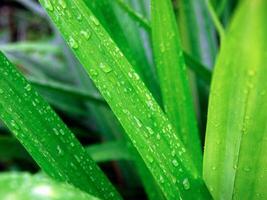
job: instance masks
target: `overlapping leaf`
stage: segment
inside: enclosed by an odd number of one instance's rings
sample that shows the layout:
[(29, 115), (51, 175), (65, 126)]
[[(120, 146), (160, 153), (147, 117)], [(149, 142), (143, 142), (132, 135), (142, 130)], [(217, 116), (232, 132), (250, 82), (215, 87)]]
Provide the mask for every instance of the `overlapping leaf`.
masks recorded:
[[(111, 184), (82, 147), (78, 141), (66, 126), (49, 106), (37, 93), (9, 61), (5, 57), (1, 52), (0, 55), (0, 97), (0, 117), (17, 138), (46, 173), (58, 180), (62, 181), (66, 181), (85, 191), (104, 199), (116, 199), (119, 197)], [(97, 179), (98, 183), (94, 183)]]
[(216, 65), (212, 84), (209, 108), (204, 165), (204, 177), (214, 199), (267, 199), (266, 184), (267, 184), (266, 169), (266, 153), (267, 138), (266, 123), (267, 113), (266, 80), (267, 66), (266, 62), (267, 58), (267, 48), (266, 37), (267, 33), (266, 22), (267, 15), (266, 11), (267, 7), (267, 2), (264, 0), (258, 0), (254, 1), (246, 0), (241, 2), (241, 6), (237, 11), (224, 41), (223, 40), (221, 51)]
[(108, 35), (94, 15), (87, 9), (82, 1), (55, 1), (41, 0), (41, 2), (47, 10), (49, 14), (89, 74), (119, 120), (155, 178), (166, 196), (170, 199), (175, 198), (179, 198), (181, 194), (189, 194), (191, 190), (197, 190), (194, 192), (199, 193), (199, 174), (183, 144), (176, 135), (168, 120), (129, 63)]
[(192, 97), (189, 89), (189, 85), (183, 53), (180, 43), (179, 35), (175, 18), (170, 1), (152, 0), (152, 31), (154, 52), (157, 66), (158, 75), (159, 77), (165, 111), (175, 128), (177, 133), (182, 140), (192, 157), (198, 167), (200, 174), (202, 167), (202, 155), (196, 119), (195, 117)]

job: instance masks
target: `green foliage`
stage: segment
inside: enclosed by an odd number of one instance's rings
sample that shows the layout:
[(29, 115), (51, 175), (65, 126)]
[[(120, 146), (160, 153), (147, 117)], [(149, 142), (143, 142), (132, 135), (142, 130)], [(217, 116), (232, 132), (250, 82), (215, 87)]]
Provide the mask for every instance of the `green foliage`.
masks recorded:
[[(2, 75), (0, 78), (0, 92), (1, 96), (0, 103), (0, 117), (15, 136), (23, 145), (35, 160), (47, 174), (56, 179), (62, 181), (66, 181), (83, 190), (105, 199), (117, 198), (115, 195), (115, 191), (112, 186), (83, 148), (71, 132), (50, 107), (5, 57), (0, 51), (0, 71)], [(94, 184), (96, 179), (99, 181), (99, 185)]]
[(225, 39), (222, 44), (221, 51), (216, 65), (212, 84), (210, 100), (205, 153), (204, 172), (204, 177), (209, 188), (212, 194), (215, 199), (267, 199), (267, 194), (265, 189), (266, 181), (266, 124), (267, 111), (266, 96), (266, 74), (267, 70), (266, 66), (267, 52), (266, 40), (267, 30), (265, 25), (267, 2), (263, 0), (255, 1), (243, 1), (235, 15)]
[[(267, 117), (266, 90), (266, 43), (267, 27), (265, 22), (267, 5), (266, 0), (198, 0), (43, 0), (35, 1), (29, 0), (13, 0), (0, 2), (0, 50), (6, 54), (0, 54), (0, 148), (0, 179), (0, 199), (122, 199), (176, 200), (205, 199), (266, 199), (266, 139), (265, 122)], [(43, 171), (52, 178), (44, 177)], [(202, 162), (204, 148), (204, 167)]]
[[(83, 3), (79, 1), (75, 2), (65, 1), (63, 5), (54, 1), (41, 1), (76, 55), (87, 71), (119, 120), (142, 157), (164, 193), (169, 198), (177, 198), (180, 189), (188, 193), (199, 184), (199, 174), (189, 154), (180, 140), (176, 135), (174, 130), (168, 120), (159, 107), (140, 79), (138, 74), (134, 72), (130, 64), (102, 27), (100, 23), (90, 11), (86, 9)], [(83, 52), (94, 52), (94, 57), (90, 57), (83, 54)], [(56, 9), (59, 5), (62, 9)], [(168, 158), (164, 155), (172, 155)]]
[(98, 198), (92, 196), (79, 190), (71, 185), (59, 183), (40, 175), (31, 176), (30, 174), (26, 173), (2, 173), (0, 176), (0, 199), (9, 199), (32, 200), (62, 200), (60, 199), (69, 200), (98, 200)]

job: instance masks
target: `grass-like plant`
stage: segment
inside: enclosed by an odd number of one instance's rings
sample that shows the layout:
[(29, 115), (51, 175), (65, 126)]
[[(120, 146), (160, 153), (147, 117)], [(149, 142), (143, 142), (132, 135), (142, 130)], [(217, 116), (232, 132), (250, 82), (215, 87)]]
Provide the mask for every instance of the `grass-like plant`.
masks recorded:
[[(267, 4), (265, 0), (222, 1), (164, 0), (136, 1), (130, 0), (39, 0), (47, 15), (35, 1), (18, 1), (51, 24), (53, 37), (49, 40), (9, 43), (1, 44), (0, 48), (6, 55), (0, 52), (0, 118), (13, 134), (14, 138), (8, 134), (0, 134), (0, 159), (15, 162), (10, 165), (20, 171), (25, 165), (15, 160), (21, 160), (34, 166), (34, 160), (42, 170), (36, 175), (19, 172), (6, 172), (0, 175), (0, 197), (6, 199), (145, 199), (144, 195), (133, 188), (142, 186), (150, 200), (177, 199), (267, 199), (265, 188), (267, 183), (265, 150), (266, 144), (265, 121), (267, 114), (265, 74), (267, 70), (267, 46), (266, 42), (267, 28), (265, 24)], [(86, 145), (91, 138), (101, 139), (103, 143)], [(117, 184), (112, 167), (116, 173), (122, 183)], [(59, 116), (71, 119), (64, 122)], [(7, 132), (5, 127), (0, 127), (2, 132)], [(103, 163), (110, 163), (106, 169)], [(131, 188), (129, 192), (124, 191), (127, 187)], [(66, 46), (61, 36), (70, 47)], [(92, 131), (90, 138), (87, 131)], [(45, 172), (49, 177), (40, 173)], [(109, 177), (104, 174), (100, 166)]]

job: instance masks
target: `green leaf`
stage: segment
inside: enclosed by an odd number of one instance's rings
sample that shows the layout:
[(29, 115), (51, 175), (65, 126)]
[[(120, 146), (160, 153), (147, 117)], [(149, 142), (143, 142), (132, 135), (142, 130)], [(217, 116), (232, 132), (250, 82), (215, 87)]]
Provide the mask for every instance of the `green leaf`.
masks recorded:
[(185, 146), (194, 160), (200, 174), (202, 167), (202, 155), (196, 119), (195, 117), (192, 97), (190, 93), (186, 67), (180, 42), (177, 26), (172, 8), (171, 1), (167, 0), (166, 1), (158, 0), (151, 0), (152, 16), (152, 30), (154, 53), (157, 66), (157, 70), (160, 81), (160, 84), (162, 93), (164, 108), (167, 115), (174, 126), (179, 138), (181, 138)]
[(18, 43), (1, 44), (0, 46), (0, 50), (4, 52), (36, 52), (36, 51), (45, 53), (46, 52), (58, 54), (60, 53), (60, 49), (59, 47), (48, 43), (40, 42), (16, 42)]
[[(188, 67), (195, 72), (197, 76), (198, 76), (202, 79), (209, 85), (210, 83), (211, 77), (211, 73), (207, 66), (205, 66), (197, 61), (197, 60), (191, 57), (188, 53), (184, 52), (184, 57), (187, 67)], [(137, 22), (142, 26), (149, 32), (151, 32), (151, 28), (150, 23), (149, 25), (146, 19), (145, 19), (136, 12), (131, 8), (125, 2), (121, 0), (116, 0), (121, 7), (128, 13), (131, 18)]]
[(0, 199), (10, 199), (17, 200), (15, 199), (24, 200), (58, 200), (62, 199), (67, 200), (98, 200), (98, 198), (92, 196), (79, 190), (71, 185), (60, 183), (47, 178), (40, 175), (33, 176), (27, 173), (2, 173), (0, 176)]
[(130, 17), (126, 16), (124, 12), (121, 12), (121, 7), (116, 1), (112, 0), (101, 1), (97, 0), (83, 0), (87, 5), (103, 26), (110, 36), (118, 46), (123, 53), (134, 68), (135, 70), (140, 76), (148, 88), (152, 93), (157, 100), (160, 101), (160, 95), (158, 85), (153, 68), (147, 59), (143, 44), (142, 37), (135, 22), (132, 21)]
[(212, 73), (207, 67), (203, 65), (198, 62), (188, 54), (184, 52), (184, 57), (186, 65), (195, 73), (197, 77), (201, 78), (202, 80), (206, 82), (207, 85), (210, 85), (212, 74)]
[[(195, 1), (193, 0), (180, 0), (178, 3), (179, 8), (178, 17), (179, 26), (181, 34), (183, 48), (187, 52), (196, 60), (211, 68), (214, 64), (217, 52), (217, 42), (215, 36), (214, 27), (210, 18), (209, 13), (204, 0)], [(202, 50), (205, 49), (205, 51)]]
[(250, 1), (250, 0), (241, 1), (241, 7), (237, 10), (230, 27), (223, 42), (220, 54), (216, 65), (212, 84), (209, 109), (204, 164), (204, 177), (214, 199), (267, 199), (267, 193), (266, 189), (267, 181), (266, 166), (267, 140), (266, 120), (267, 118), (267, 98), (266, 90), (267, 86), (266, 79), (267, 67), (266, 63), (267, 57), (267, 48), (266, 37), (267, 33), (266, 18), (267, 1), (263, 0)]
[[(59, 29), (92, 79), (123, 126), (135, 146), (153, 175), (165, 195), (170, 199), (175, 199), (180, 198), (180, 193), (189, 195), (193, 193), (199, 193), (199, 181), (200, 175), (194, 164), (180, 139), (176, 135), (174, 130), (166, 117), (146, 87), (127, 60), (109, 36), (100, 23), (82, 1), (77, 1), (65, 0), (64, 3), (53, 0), (41, 0), (42, 5), (47, 9), (48, 13)], [(85, 36), (90, 35), (90, 37)]]
[[(195, 60), (202, 63), (210, 69), (213, 67), (217, 53), (217, 42), (216, 38), (215, 29), (212, 22), (207, 8), (205, 2), (207, 0), (178, 0), (178, 19), (183, 49)], [(208, 94), (208, 87), (202, 80), (198, 78), (192, 86), (194, 93), (196, 99), (198, 115), (200, 116), (199, 123), (200, 130), (203, 135), (201, 140), (204, 140), (204, 134), (206, 123), (207, 110)], [(194, 81), (194, 76), (190, 78)]]
[(102, 162), (114, 160), (132, 160), (132, 156), (130, 155), (126, 145), (125, 142), (120, 141), (117, 141), (113, 142), (104, 142), (106, 143), (92, 145), (86, 148), (87, 151), (93, 159), (97, 162)]
[[(32, 87), (6, 58), (1, 52), (0, 55), (0, 73), (2, 74), (0, 77), (0, 116), (9, 129), (10, 129), (44, 171), (52, 177), (61, 181), (66, 181), (83, 190), (104, 199), (117, 199), (118, 195), (108, 180), (82, 147), (78, 141), (50, 107), (37, 93)], [(95, 184), (97, 179), (98, 184)]]
[(138, 13), (134, 10), (123, 0), (116, 0), (116, 4), (117, 2), (123, 10), (128, 13), (131, 18), (139, 23), (139, 25), (143, 27), (146, 31), (150, 32), (151, 30), (150, 24), (149, 23), (147, 19)]
[[(95, 162), (103, 162), (119, 160), (133, 160), (133, 157), (129, 152), (125, 143), (126, 142), (118, 141), (114, 141), (110, 142), (106, 142), (104, 143), (91, 145), (85, 148), (88, 153), (92, 158)], [(1, 136), (0, 139), (0, 159), (21, 159), (25, 160), (32, 161), (32, 160), (30, 156), (23, 147), (15, 138), (11, 137)]]
[(76, 88), (72, 86), (68, 86), (68, 85), (53, 81), (49, 80), (49, 81), (42, 80), (38, 80), (33, 78), (28, 78), (28, 80), (32, 85), (38, 89), (39, 88), (46, 89), (58, 92), (67, 95), (71, 96), (75, 98), (81, 99), (92, 102), (98, 104), (107, 105), (105, 101), (102, 97), (94, 95), (82, 90)]

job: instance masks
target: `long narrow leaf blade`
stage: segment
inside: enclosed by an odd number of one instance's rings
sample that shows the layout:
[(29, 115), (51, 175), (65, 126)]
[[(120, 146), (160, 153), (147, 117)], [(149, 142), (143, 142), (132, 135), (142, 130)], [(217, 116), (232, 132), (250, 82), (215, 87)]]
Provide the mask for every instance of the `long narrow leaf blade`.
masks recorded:
[(202, 63), (206, 65), (210, 68), (212, 67), (215, 61), (217, 50), (217, 42), (215, 36), (215, 29), (212, 22), (210, 17), (204, 0), (200, 0), (196, 1), (192, 0), (180, 0), (178, 3), (179, 7), (178, 16), (179, 26), (181, 31), (181, 35), (183, 39), (182, 42), (184, 48), (193, 58)]
[(172, 8), (171, 1), (169, 0), (164, 1), (160, 0), (151, 0), (152, 16), (152, 34), (154, 51), (160, 83), (165, 111), (175, 128), (177, 133), (191, 154), (201, 174), (202, 164), (202, 155), (196, 119), (194, 112), (192, 97), (190, 93), (185, 62), (184, 60), (183, 53), (180, 43), (177, 26)]
[(214, 199), (267, 199), (267, 192), (266, 188), (267, 182), (266, 166), (267, 158), (267, 131), (266, 127), (267, 111), (266, 81), (267, 67), (267, 45), (266, 41), (267, 31), (266, 21), (267, 15), (267, 1), (263, 0), (249, 1), (251, 0), (240, 1), (241, 6), (237, 11), (225, 39), (222, 44), (222, 48), (215, 69), (211, 92), (209, 108), (207, 134), (204, 163), (204, 177)]
[[(17, 139), (19, 140), (45, 172), (54, 178), (61, 181), (66, 181), (85, 191), (104, 199), (117, 199), (117, 193), (111, 184), (82, 147), (78, 141), (50, 107), (37, 93), (26, 80), (6, 58), (0, 51), (0, 54), (0, 103), (0, 116), (9, 129), (13, 132)], [(95, 183), (96, 179), (99, 183)]]
[[(199, 194), (199, 179), (200, 175), (183, 144), (176, 135), (172, 127), (160, 108), (150, 93), (121, 52), (110, 38), (99, 22), (92, 13), (81, 0), (75, 1), (67, 0), (63, 1), (47, 0), (40, 0), (59, 29), (89, 74), (119, 120), (155, 178), (163, 192), (169, 199), (179, 199), (181, 195), (190, 195), (193, 191)], [(85, 36), (90, 35), (90, 37)]]

